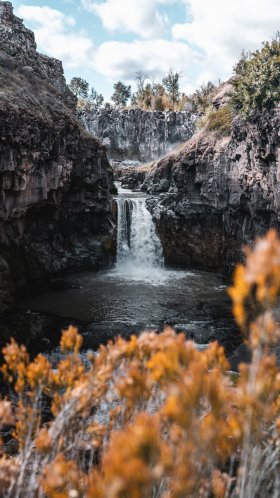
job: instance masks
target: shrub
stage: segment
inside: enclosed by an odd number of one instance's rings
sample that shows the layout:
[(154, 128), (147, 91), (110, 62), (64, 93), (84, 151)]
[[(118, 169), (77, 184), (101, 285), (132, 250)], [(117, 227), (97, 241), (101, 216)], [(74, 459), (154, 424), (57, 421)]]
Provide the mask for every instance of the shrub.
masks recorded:
[(242, 57), (235, 67), (235, 76), (233, 83), (235, 90), (232, 99), (232, 103), (234, 108), (243, 115), (247, 116), (253, 111), (257, 109), (268, 109), (274, 106), (280, 99), (280, 33), (278, 33), (271, 42), (264, 43), (262, 48), (252, 53), (243, 53)]
[(197, 121), (196, 124), (196, 130), (199, 131), (207, 127), (209, 120), (210, 115), (214, 112), (214, 108), (213, 105), (208, 105), (204, 110), (203, 114), (200, 117)]
[(229, 106), (226, 105), (218, 109), (215, 109), (212, 104), (205, 109), (204, 113), (197, 122), (196, 129), (197, 127), (197, 131), (204, 129), (215, 132), (221, 136), (226, 136), (230, 134), (232, 126), (232, 118), (233, 120), (232, 112)]
[(197, 112), (200, 115), (204, 115), (211, 104), (216, 88), (214, 84), (210, 81), (206, 84), (201, 85), (189, 99), (189, 101), (192, 105), (193, 107), (193, 111)]
[[(3, 447), (0, 463), (0, 487), (3, 496), (65, 498), (182, 498), (277, 497), (279, 488), (280, 444), (280, 374), (270, 348), (279, 337), (279, 327), (273, 319), (273, 311), (280, 293), (280, 240), (272, 230), (266, 237), (258, 241), (254, 249), (247, 250), (247, 263), (237, 267), (231, 292), (234, 315), (252, 352), (252, 365), (241, 365), (237, 380), (228, 372), (229, 366), (222, 347), (213, 342), (205, 352), (198, 352), (191, 341), (187, 341), (183, 334), (176, 335), (171, 329), (162, 334), (144, 333), (138, 338), (134, 336), (128, 341), (120, 339), (101, 347), (97, 355), (90, 358), (91, 366), (89, 370), (85, 370), (78, 353), (82, 340), (74, 327), (63, 333), (60, 347), (64, 356), (55, 371), (41, 354), (32, 363), (25, 349), (12, 341), (3, 349), (4, 361), (2, 371), (7, 381), (14, 389), (17, 395), (14, 405), (5, 400), (0, 403), (1, 426), (15, 424), (14, 437), (18, 443), (16, 455), (8, 456)], [(52, 400), (52, 419), (47, 423), (42, 421), (42, 401), (45, 395)]]
[(208, 118), (207, 126), (208, 130), (217, 132), (222, 135), (226, 136), (230, 134), (232, 126), (232, 113), (230, 107), (226, 105), (222, 107), (209, 113)]
[(163, 98), (160, 96), (159, 96), (155, 98), (154, 106), (154, 110), (157, 111), (161, 111), (162, 113), (165, 109), (164, 102), (163, 103)]

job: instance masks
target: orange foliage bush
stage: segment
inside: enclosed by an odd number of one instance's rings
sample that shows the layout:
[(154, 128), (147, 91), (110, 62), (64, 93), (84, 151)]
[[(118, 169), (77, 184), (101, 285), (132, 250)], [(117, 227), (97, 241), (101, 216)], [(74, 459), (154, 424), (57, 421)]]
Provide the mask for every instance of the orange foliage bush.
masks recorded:
[[(237, 266), (233, 285), (229, 292), (233, 300), (233, 311), (252, 353), (251, 365), (241, 365), (238, 376), (231, 373), (222, 347), (213, 342), (204, 352), (198, 352), (194, 344), (182, 334), (177, 335), (169, 328), (159, 335), (145, 332), (139, 338), (132, 336), (128, 342), (120, 338), (100, 348), (96, 355), (92, 355), (90, 369), (85, 369), (79, 355), (82, 340), (73, 326), (62, 334), (61, 349), (65, 355), (55, 371), (41, 354), (32, 362), (24, 347), (19, 347), (13, 340), (3, 349), (4, 361), (1, 372), (16, 392), (16, 401), (0, 401), (1, 426), (14, 425), (14, 436), (19, 448), (10, 456), (3, 445), (0, 463), (0, 487), (3, 497), (94, 498), (185, 498), (191, 497), (238, 498), (279, 497), (280, 484), (280, 373), (270, 347), (280, 338), (278, 325), (274, 320), (273, 313), (280, 290), (280, 242), (275, 232), (271, 231), (266, 238), (258, 240), (254, 249), (248, 250), (246, 264)], [(42, 421), (42, 404), (45, 398), (50, 399), (52, 415), (47, 423)]]

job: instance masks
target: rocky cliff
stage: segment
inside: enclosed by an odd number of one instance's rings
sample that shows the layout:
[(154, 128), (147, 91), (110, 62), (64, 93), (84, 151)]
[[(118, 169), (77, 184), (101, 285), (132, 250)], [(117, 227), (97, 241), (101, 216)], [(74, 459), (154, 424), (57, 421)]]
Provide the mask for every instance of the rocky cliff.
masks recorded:
[(138, 161), (142, 163), (157, 159), (176, 146), (176, 144), (184, 142), (193, 135), (195, 126), (196, 116), (190, 112), (150, 112), (138, 109), (123, 110), (111, 109), (104, 109), (97, 111), (81, 113), (81, 119), (88, 131), (101, 140), (106, 146), (109, 158), (115, 163), (130, 160)]
[(234, 119), (231, 136), (221, 138), (217, 133), (204, 130), (189, 140), (181, 150), (173, 152), (154, 164), (142, 188), (157, 196), (149, 201), (149, 205), (156, 221), (158, 231), (163, 245), (166, 262), (170, 264), (180, 264), (212, 269), (222, 269), (231, 270), (233, 266), (242, 256), (242, 245), (252, 243), (257, 236), (265, 232), (270, 227), (280, 227), (280, 106), (271, 111), (255, 114), (248, 122), (238, 118)]
[(0, 311), (10, 305), (14, 293), (28, 288), (32, 285), (42, 283), (48, 276), (69, 268), (79, 268), (83, 266), (98, 267), (110, 260), (112, 253), (114, 226), (111, 215), (112, 170), (107, 159), (105, 148), (85, 131), (78, 120), (75, 111), (76, 100), (67, 87), (60, 62), (37, 53), (33, 33), (25, 28), (22, 21), (14, 16), (12, 6), (9, 2), (0, 2), (0, 206)]

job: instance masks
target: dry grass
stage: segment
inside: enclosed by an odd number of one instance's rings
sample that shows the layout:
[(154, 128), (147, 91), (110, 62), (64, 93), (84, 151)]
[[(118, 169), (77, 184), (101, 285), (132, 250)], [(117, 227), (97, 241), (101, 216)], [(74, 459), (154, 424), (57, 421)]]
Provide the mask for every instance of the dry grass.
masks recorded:
[(72, 112), (63, 102), (61, 97), (53, 86), (49, 84), (46, 80), (39, 78), (31, 68), (29, 70), (25, 68), (4, 53), (0, 51), (0, 110), (4, 112), (17, 114), (22, 113), (29, 117), (34, 117), (34, 119), (45, 121), (50, 123), (56, 115), (66, 116), (69, 119), (73, 120), (73, 116)]
[(153, 167), (155, 163), (155, 161), (151, 161), (151, 162), (143, 164), (144, 165), (138, 166), (134, 169), (134, 171), (141, 172), (149, 173)]

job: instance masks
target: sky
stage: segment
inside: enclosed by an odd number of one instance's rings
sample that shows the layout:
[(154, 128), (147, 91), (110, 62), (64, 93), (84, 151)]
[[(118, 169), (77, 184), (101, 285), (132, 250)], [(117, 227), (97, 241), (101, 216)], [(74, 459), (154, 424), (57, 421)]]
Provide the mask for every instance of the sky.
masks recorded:
[(260, 47), (263, 41), (270, 40), (280, 27), (280, 0), (12, 0), (17, 15), (24, 19), (25, 25), (34, 31), (39, 51), (63, 61), (67, 82), (74, 76), (85, 78), (108, 102), (113, 92), (113, 85), (118, 79), (134, 86), (136, 72), (141, 71), (157, 82), (171, 69), (182, 73), (181, 82), (182, 92), (191, 93), (202, 84), (210, 80), (214, 82), (227, 79), (232, 74), (232, 70), (242, 50), (254, 50)]

